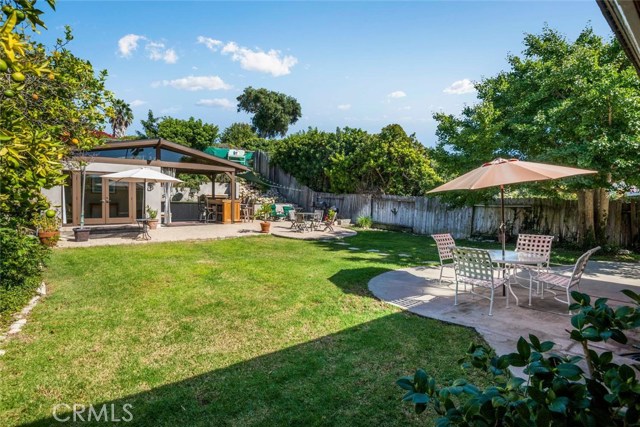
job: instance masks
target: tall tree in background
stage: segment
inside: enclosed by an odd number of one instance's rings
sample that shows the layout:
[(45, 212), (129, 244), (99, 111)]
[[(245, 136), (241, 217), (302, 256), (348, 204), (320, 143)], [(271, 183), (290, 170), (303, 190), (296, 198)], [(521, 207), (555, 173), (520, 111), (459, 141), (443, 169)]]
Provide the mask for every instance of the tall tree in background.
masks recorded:
[[(479, 101), (477, 105), (465, 108), (460, 117), (436, 113), (438, 143), (437, 160), (447, 174), (457, 175), (498, 156), (560, 164), (598, 170), (599, 176), (574, 179), (568, 189), (577, 193), (580, 223), (580, 240), (590, 245), (594, 240), (604, 241), (609, 202), (608, 195), (612, 183), (624, 182), (629, 185), (640, 183), (640, 79), (616, 40), (604, 41), (586, 27), (573, 44), (556, 31), (545, 27), (540, 35), (525, 35), (523, 56), (508, 56), (510, 68), (494, 77), (486, 78), (476, 84)], [(548, 185), (565, 186), (565, 182), (559, 181)]]
[(112, 133), (115, 138), (121, 138), (126, 136), (126, 130), (131, 124), (134, 118), (133, 113), (129, 105), (123, 100), (117, 99), (114, 100), (108, 113), (109, 117), (109, 121), (112, 127)]
[(301, 106), (295, 98), (278, 92), (270, 91), (264, 88), (256, 89), (248, 86), (241, 95), (237, 97), (238, 104), (237, 109), (238, 112), (244, 111), (253, 115), (251, 121), (254, 129), (261, 138), (273, 138), (277, 136), (285, 136), (288, 130), (289, 125), (296, 123), (301, 116)]
[(144, 133), (137, 131), (137, 135), (142, 138), (147, 138), (151, 139), (154, 138), (158, 138), (158, 126), (161, 119), (154, 116), (152, 110), (149, 110), (148, 113), (147, 120), (141, 120), (140, 122), (144, 130)]
[(158, 137), (190, 147), (199, 150), (203, 151), (215, 143), (218, 137), (218, 126), (204, 122), (200, 119), (196, 119), (192, 117), (186, 120), (169, 117), (163, 117), (158, 124)]
[(249, 150), (259, 150), (268, 151), (269, 142), (264, 139), (259, 137), (253, 129), (252, 126), (246, 123), (233, 123), (222, 132), (219, 142), (223, 146), (231, 148), (239, 148)]

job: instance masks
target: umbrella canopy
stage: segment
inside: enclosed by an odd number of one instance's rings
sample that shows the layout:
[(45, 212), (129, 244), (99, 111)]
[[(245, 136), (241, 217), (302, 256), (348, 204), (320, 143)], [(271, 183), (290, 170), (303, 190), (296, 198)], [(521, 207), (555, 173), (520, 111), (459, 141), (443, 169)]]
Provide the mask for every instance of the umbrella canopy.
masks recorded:
[(146, 183), (178, 183), (183, 181), (174, 177), (153, 170), (145, 167), (120, 172), (103, 175), (102, 178), (107, 178), (111, 180), (125, 182), (143, 182), (143, 196), (142, 207), (143, 215), (146, 208)]
[(145, 167), (120, 172), (103, 175), (103, 177), (111, 180), (129, 182), (161, 183), (178, 183), (183, 181), (168, 175), (153, 170)]
[(498, 158), (449, 182), (429, 191), (428, 193), (462, 190), (472, 190), (496, 186), (500, 186), (501, 192), (501, 223), (500, 228), (502, 239), (502, 248), (504, 255), (505, 243), (504, 194), (504, 185), (555, 179), (578, 175), (598, 173), (596, 171), (537, 163), (522, 161), (515, 159), (506, 159)]
[(515, 159), (506, 159), (498, 158), (451, 181), (428, 192), (432, 193), (457, 190), (472, 190), (518, 183), (540, 181), (560, 178), (584, 174), (589, 174), (598, 173), (596, 171), (523, 161)]

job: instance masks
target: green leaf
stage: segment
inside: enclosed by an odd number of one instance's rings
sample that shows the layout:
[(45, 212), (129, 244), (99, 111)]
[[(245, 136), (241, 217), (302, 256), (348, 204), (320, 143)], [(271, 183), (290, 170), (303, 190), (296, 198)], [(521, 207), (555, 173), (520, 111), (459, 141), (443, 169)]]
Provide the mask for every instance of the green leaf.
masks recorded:
[(558, 375), (570, 379), (578, 379), (583, 372), (583, 370), (578, 366), (574, 364), (568, 363), (563, 363), (558, 365), (556, 369), (557, 369)]
[(396, 381), (397, 385), (403, 389), (413, 391), (414, 389), (413, 382), (411, 377), (403, 377)]
[(524, 360), (528, 360), (531, 350), (529, 345), (526, 340), (522, 337), (520, 337), (517, 343), (517, 349), (519, 354), (522, 358)]
[(555, 399), (549, 404), (549, 410), (553, 412), (560, 413), (566, 413), (567, 406), (569, 402), (569, 398), (568, 398), (564, 396), (560, 396)]

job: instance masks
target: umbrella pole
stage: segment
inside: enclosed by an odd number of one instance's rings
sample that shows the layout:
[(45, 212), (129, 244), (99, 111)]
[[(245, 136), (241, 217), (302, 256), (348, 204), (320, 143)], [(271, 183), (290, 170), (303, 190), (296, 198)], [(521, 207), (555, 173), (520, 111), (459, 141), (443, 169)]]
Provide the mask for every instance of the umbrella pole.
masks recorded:
[(502, 185), (500, 186), (501, 198), (501, 222), (500, 231), (502, 239), (502, 255), (504, 259), (505, 251), (506, 238), (505, 221), (505, 217), (504, 194), (504, 186)]

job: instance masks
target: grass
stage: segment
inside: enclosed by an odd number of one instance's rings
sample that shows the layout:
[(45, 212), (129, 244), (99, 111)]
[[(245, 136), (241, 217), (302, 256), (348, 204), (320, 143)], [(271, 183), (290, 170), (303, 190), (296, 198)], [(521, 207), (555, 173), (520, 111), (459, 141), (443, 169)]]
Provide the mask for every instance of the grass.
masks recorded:
[[(126, 415), (121, 408), (129, 403), (134, 426), (187, 426), (378, 425), (423, 425), (433, 417), (413, 415), (411, 407), (400, 402), (402, 392), (393, 382), (421, 366), (445, 382), (461, 375), (456, 363), (471, 342), (481, 340), (473, 331), (406, 313), (374, 299), (365, 286), (372, 277), (392, 269), (438, 261), (435, 245), (429, 237), (378, 231), (361, 231), (345, 245), (261, 237), (205, 242), (188, 242), (60, 250), (55, 251), (45, 278), (51, 293), (33, 312), (23, 332), (3, 347), (8, 353), (0, 359), (0, 425), (58, 426), (51, 413), (54, 404), (114, 405), (116, 416)], [(559, 251), (559, 259), (573, 260), (580, 252)], [(374, 248), (389, 255), (366, 252)]]
[[(437, 260), (436, 250), (428, 238), (369, 230), (349, 240), (349, 245), (363, 249), (355, 252), (334, 243), (305, 242), (269, 237), (256, 237), (219, 241), (102, 247), (55, 251), (45, 278), (52, 293), (35, 309), (22, 333), (3, 347), (8, 353), (0, 359), (0, 415), (1, 425), (56, 426), (51, 407), (59, 403), (93, 405), (113, 404), (117, 415), (123, 416), (122, 405), (130, 404), (135, 426), (360, 425), (424, 425), (426, 417), (413, 415), (411, 407), (400, 402), (402, 392), (393, 382), (421, 366), (445, 380), (461, 375), (456, 363), (471, 342), (480, 340), (472, 330), (410, 315), (372, 298), (366, 287), (369, 278), (410, 263)], [(391, 254), (386, 256), (365, 252), (371, 247)]]

